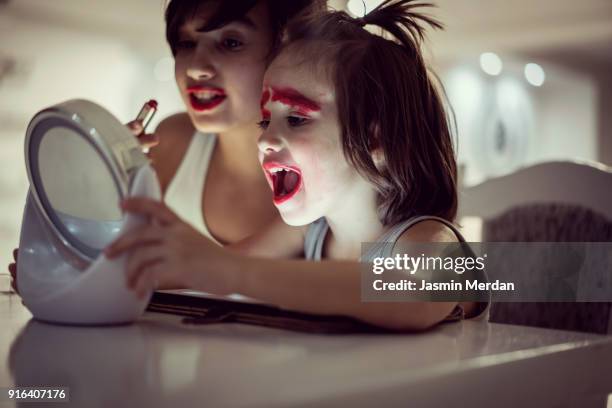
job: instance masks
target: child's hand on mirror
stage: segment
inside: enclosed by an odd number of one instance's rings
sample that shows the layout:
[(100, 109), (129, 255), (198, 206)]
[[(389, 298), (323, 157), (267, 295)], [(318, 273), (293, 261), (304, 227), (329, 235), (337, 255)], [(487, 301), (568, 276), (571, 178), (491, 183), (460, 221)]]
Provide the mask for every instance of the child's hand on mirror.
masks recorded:
[(137, 138), (143, 149), (149, 149), (159, 144), (159, 138), (154, 134), (150, 134), (144, 133), (142, 123), (139, 121), (132, 121), (126, 124), (126, 125), (133, 135)]
[(122, 208), (126, 211), (150, 217), (152, 222), (123, 235), (105, 249), (105, 255), (109, 258), (113, 258), (124, 252), (129, 251), (126, 269), (126, 276), (128, 287), (136, 291), (139, 296), (145, 296), (148, 290), (173, 287), (190, 288), (216, 294), (229, 294), (234, 292), (234, 274), (226, 268), (235, 255), (217, 245), (182, 220), (161, 202), (143, 198), (132, 198), (122, 202)]

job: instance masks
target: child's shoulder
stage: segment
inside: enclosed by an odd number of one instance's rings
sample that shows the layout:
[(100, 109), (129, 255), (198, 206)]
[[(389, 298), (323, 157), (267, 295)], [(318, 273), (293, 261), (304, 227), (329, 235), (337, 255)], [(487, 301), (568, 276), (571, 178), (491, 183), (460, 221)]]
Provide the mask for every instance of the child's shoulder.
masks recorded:
[(397, 243), (422, 242), (459, 242), (458, 237), (452, 229), (444, 223), (435, 219), (426, 219), (417, 222), (405, 230), (398, 239)]

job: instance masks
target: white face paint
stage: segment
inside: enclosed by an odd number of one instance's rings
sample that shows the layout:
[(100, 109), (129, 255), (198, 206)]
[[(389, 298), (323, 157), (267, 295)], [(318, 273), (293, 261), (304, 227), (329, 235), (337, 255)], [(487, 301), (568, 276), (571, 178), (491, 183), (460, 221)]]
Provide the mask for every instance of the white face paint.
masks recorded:
[(354, 192), (356, 184), (363, 185), (364, 181), (344, 157), (340, 139), (340, 130), (334, 88), (327, 78), (318, 77), (310, 68), (296, 65), (289, 52), (285, 52), (275, 59), (264, 76), (264, 88), (262, 102), (263, 132), (258, 141), (261, 162), (274, 193), (274, 201), (285, 222), (292, 225), (304, 225), (329, 214), (346, 201), (359, 198)]

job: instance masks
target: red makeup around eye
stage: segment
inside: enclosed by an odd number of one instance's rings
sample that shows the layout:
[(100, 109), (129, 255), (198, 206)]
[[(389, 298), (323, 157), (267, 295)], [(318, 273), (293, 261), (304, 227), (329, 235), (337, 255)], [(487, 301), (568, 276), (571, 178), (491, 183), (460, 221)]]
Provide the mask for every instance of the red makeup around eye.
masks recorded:
[(269, 120), (271, 116), (271, 112), (268, 110), (264, 108), (265, 104), (269, 101), (270, 97), (270, 91), (267, 89), (263, 91), (260, 104), (262, 119), (267, 120)]
[(296, 90), (291, 88), (271, 88), (272, 92), (271, 101), (281, 103), (292, 107), (293, 108), (298, 109), (298, 114), (308, 115), (313, 112), (317, 112), (321, 110), (320, 105), (300, 93)]

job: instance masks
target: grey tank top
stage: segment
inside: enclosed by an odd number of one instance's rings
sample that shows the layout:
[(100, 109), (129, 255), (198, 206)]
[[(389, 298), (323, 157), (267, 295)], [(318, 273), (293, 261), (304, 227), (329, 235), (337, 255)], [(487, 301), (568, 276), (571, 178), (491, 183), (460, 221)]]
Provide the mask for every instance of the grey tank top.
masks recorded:
[[(360, 260), (365, 260), (372, 259), (376, 257), (391, 257), (395, 244), (401, 235), (407, 230), (419, 222), (427, 220), (435, 220), (440, 222), (449, 227), (455, 234), (459, 242), (465, 243), (466, 241), (455, 225), (443, 218), (435, 216), (422, 215), (424, 216), (415, 216), (397, 224), (392, 227), (370, 246), (367, 253), (361, 256)], [(324, 218), (321, 218), (309, 225), (305, 235), (304, 244), (304, 253), (305, 259), (315, 261), (321, 261), (323, 248), (326, 236), (329, 230), (329, 226)], [(481, 319), (487, 319), (490, 301), (486, 302), (478, 302), (477, 306), (472, 318)], [(465, 316), (463, 309), (459, 304), (444, 321), (462, 320)], [(484, 278), (488, 280), (485, 273)]]

